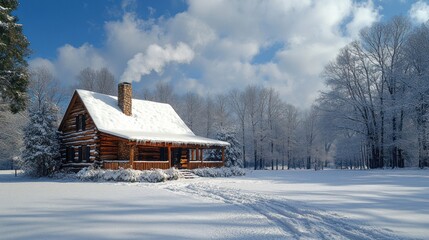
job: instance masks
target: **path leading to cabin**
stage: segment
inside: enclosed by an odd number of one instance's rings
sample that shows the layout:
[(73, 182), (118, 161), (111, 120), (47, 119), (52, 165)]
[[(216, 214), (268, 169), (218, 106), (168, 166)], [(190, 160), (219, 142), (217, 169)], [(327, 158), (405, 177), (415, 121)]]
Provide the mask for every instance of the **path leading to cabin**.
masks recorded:
[(246, 211), (259, 214), (264, 217), (274, 225), (278, 227), (286, 239), (404, 239), (404, 236), (399, 237), (388, 230), (369, 226), (333, 213), (313, 208), (296, 201), (287, 200), (279, 197), (255, 193), (248, 193), (239, 189), (222, 187), (216, 184), (199, 181), (176, 181), (161, 186), (166, 189), (178, 194), (186, 195), (211, 201), (229, 204), (240, 207)]

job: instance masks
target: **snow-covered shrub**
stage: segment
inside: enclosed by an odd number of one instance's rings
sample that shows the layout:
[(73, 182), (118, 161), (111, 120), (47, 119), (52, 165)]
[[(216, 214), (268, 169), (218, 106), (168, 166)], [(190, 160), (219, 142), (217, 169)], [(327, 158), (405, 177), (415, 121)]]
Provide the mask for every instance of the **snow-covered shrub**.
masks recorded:
[(50, 175), (51, 178), (56, 179), (65, 180), (74, 181), (78, 179), (75, 172), (69, 171), (62, 169), (64, 170), (61, 170), (57, 171)]
[(109, 181), (117, 181), (134, 182), (138, 182), (141, 180), (142, 172), (142, 171), (135, 170), (131, 169), (121, 169), (117, 170), (108, 170), (106, 171), (112, 175), (112, 177), (108, 178), (105, 177), (104, 180)]
[(180, 175), (178, 170), (174, 168), (169, 168), (171, 169), (164, 170), (164, 171), (167, 176), (167, 180), (175, 180), (179, 179)]
[(192, 169), (193, 173), (199, 176), (204, 177), (226, 177), (237, 176), (241, 176), (245, 175), (245, 170), (242, 169), (238, 167), (223, 167), (221, 168), (202, 168)]
[(105, 174), (103, 173), (106, 172), (102, 169), (96, 169), (90, 166), (90, 167), (83, 168), (83, 169), (79, 171), (76, 175), (80, 180), (89, 181), (97, 181), (101, 178), (99, 177)]
[(161, 182), (169, 180), (174, 180), (178, 179), (179, 174), (177, 170), (173, 168), (166, 170), (157, 169), (141, 171), (140, 170), (126, 169), (111, 170), (109, 169), (106, 170), (102, 169), (96, 169), (92, 167), (88, 167), (83, 169), (77, 173), (77, 177), (81, 180), (86, 181), (112, 181), (135, 182)]
[(142, 176), (141, 181), (150, 182), (162, 182), (167, 180), (167, 175), (163, 170), (159, 169), (155, 169), (151, 170), (141, 171), (143, 173)]

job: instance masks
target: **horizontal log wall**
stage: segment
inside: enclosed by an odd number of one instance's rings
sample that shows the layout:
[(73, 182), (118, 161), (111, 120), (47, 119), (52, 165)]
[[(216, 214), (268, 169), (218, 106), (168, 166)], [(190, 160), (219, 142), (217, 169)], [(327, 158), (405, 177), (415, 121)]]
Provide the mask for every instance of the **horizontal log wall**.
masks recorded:
[(137, 148), (138, 154), (137, 152), (138, 158), (135, 158), (139, 161), (167, 161), (167, 154), (165, 154), (165, 159), (161, 159), (161, 149), (163, 149), (159, 147), (145, 146), (138, 146)]
[(103, 133), (99, 133), (100, 143), (100, 150), (99, 154), (100, 156), (100, 160), (129, 160), (129, 156), (122, 159), (120, 158), (118, 154), (119, 150), (119, 142), (122, 140), (120, 139)]
[(186, 169), (187, 167), (188, 169), (188, 164), (189, 158), (188, 149), (184, 149), (183, 147), (181, 154), (180, 164), (180, 168)]
[[(60, 130), (60, 134), (59, 138), (60, 142), (60, 151), (61, 159), (63, 166), (76, 165), (77, 162), (79, 162), (79, 147), (85, 146), (90, 148), (90, 156), (89, 160), (83, 160), (82, 163), (91, 163), (99, 159), (99, 146), (100, 140), (98, 136), (98, 132), (92, 119), (88, 113), (81, 100), (78, 97), (72, 101), (72, 105), (66, 115), (62, 126)], [(76, 131), (76, 116), (80, 115), (85, 115), (85, 130), (80, 129)], [(67, 161), (66, 150), (67, 147), (73, 147), (75, 152), (74, 159)], [(82, 152), (83, 156), (86, 153)]]

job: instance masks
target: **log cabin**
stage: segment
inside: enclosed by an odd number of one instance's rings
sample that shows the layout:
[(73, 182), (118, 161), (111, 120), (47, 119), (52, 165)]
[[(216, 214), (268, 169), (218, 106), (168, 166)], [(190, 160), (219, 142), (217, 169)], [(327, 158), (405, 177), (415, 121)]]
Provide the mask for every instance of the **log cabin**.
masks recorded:
[[(224, 165), (225, 156), (224, 152), (229, 143), (222, 141), (196, 136), (189, 128), (169, 104), (137, 99), (132, 99), (132, 87), (130, 83), (123, 82), (118, 85), (118, 97), (79, 89), (75, 90), (70, 102), (59, 127), (60, 139), (60, 150), (62, 167), (76, 170), (88, 166), (93, 165), (107, 169), (130, 168), (138, 170), (144, 170), (157, 168), (166, 169), (173, 167), (180, 169), (192, 169), (202, 167), (220, 167)], [(220, 159), (209, 159), (207, 154), (209, 150), (221, 152)]]

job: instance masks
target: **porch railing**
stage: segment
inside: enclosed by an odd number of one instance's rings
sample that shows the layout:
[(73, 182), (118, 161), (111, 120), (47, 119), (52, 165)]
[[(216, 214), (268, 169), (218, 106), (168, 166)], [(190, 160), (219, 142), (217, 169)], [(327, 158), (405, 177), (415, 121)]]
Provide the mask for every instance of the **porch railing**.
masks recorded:
[(212, 168), (213, 167), (221, 167), (223, 166), (223, 162), (221, 161), (189, 161), (188, 164), (188, 169), (192, 169), (206, 167)]
[[(138, 170), (163, 169), (169, 169), (171, 166), (169, 161), (133, 161), (133, 169)], [(192, 169), (206, 167), (223, 167), (223, 161), (188, 161), (186, 168), (188, 169)], [(103, 162), (103, 169), (110, 169), (115, 170), (121, 168), (130, 168), (130, 164), (128, 160), (111, 160)]]
[(115, 170), (121, 168), (129, 168), (130, 166), (129, 161), (127, 160), (110, 160), (108, 161), (104, 160), (103, 163), (103, 168), (106, 169), (110, 169)]
[(148, 170), (157, 168), (160, 169), (169, 169), (170, 167), (170, 162), (168, 161), (134, 161), (133, 164), (133, 169), (138, 170)]

